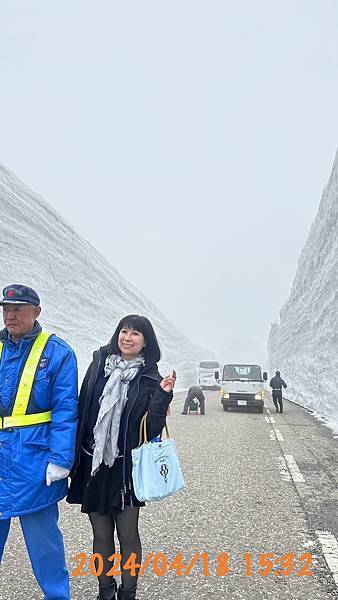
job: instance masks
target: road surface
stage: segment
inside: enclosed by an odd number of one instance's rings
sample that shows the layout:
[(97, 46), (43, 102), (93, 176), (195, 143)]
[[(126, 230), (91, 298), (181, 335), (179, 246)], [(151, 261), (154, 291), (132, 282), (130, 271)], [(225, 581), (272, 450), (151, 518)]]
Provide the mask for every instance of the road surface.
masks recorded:
[[(140, 579), (138, 596), (139, 600), (206, 600), (210, 598), (217, 600), (321, 600), (338, 599), (338, 510), (338, 444), (332, 433), (306, 410), (286, 401), (284, 414), (276, 414), (271, 399), (267, 397), (263, 414), (236, 410), (222, 411), (218, 392), (207, 392), (207, 415), (181, 415), (184, 394), (175, 394), (172, 413), (168, 420), (170, 431), (176, 442), (186, 481), (186, 490), (167, 500), (141, 508), (141, 533), (145, 559), (152, 553), (155, 558)], [(0, 600), (41, 600), (42, 596), (31, 572), (18, 520), (14, 518), (0, 574)], [(72, 572), (77, 564), (72, 557), (81, 552), (91, 555), (91, 531), (87, 516), (82, 514), (77, 506), (70, 506), (62, 501), (60, 508), (69, 568)], [(97, 583), (93, 575), (73, 576), (71, 580), (72, 600), (88, 600), (96, 598)], [(179, 552), (185, 566), (180, 576)], [(190, 574), (184, 574), (190, 565)]]

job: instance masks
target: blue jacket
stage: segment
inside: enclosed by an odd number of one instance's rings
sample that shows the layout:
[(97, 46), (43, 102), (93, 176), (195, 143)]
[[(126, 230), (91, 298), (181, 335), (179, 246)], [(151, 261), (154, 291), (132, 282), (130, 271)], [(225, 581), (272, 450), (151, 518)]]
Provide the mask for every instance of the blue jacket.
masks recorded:
[[(75, 354), (69, 345), (54, 334), (48, 341), (41, 358), (30, 400), (28, 405), (27, 414), (52, 410), (52, 419), (50, 423), (24, 427), (15, 427), (10, 430), (0, 430), (0, 519), (32, 513), (45, 508), (63, 498), (67, 492), (67, 478), (46, 486), (46, 470), (48, 462), (70, 469), (74, 461), (74, 456), (77, 422), (77, 397), (78, 393), (77, 364)], [(17, 388), (24, 364), (36, 337), (42, 329), (36, 321), (33, 331), (16, 343), (11, 340), (6, 330), (0, 331), (0, 340), (3, 344), (0, 368), (0, 416), (10, 415), (13, 408)]]

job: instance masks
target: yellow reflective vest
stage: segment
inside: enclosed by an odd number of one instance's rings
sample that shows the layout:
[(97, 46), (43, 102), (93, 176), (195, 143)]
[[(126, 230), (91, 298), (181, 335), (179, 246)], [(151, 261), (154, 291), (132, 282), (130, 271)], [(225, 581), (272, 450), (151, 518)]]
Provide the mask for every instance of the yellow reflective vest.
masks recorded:
[[(47, 411), (33, 414), (26, 414), (29, 401), (35, 378), (36, 372), (38, 368), (42, 354), (51, 334), (46, 332), (40, 332), (34, 342), (24, 366), (18, 387), (11, 416), (0, 417), (0, 430), (15, 427), (20, 427), (45, 423), (51, 421), (51, 411)], [(3, 345), (0, 341), (0, 361), (2, 353)]]

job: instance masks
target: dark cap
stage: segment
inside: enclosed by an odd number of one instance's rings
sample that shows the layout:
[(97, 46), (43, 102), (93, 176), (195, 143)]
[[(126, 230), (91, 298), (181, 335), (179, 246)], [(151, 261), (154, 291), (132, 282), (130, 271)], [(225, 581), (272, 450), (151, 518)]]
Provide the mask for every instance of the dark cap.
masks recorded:
[(36, 306), (40, 306), (40, 299), (37, 293), (31, 288), (23, 285), (17, 284), (6, 286), (3, 290), (3, 298), (0, 303), (0, 305), (9, 304), (30, 304)]

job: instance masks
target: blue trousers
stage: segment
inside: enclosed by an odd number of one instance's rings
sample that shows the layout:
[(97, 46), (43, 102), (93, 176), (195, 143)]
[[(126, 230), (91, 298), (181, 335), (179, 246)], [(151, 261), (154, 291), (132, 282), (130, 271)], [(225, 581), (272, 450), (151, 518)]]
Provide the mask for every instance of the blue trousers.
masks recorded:
[[(29, 555), (35, 577), (44, 594), (44, 600), (70, 600), (69, 581), (69, 575), (66, 566), (63, 539), (61, 532), (58, 526), (59, 511), (56, 503), (45, 509), (31, 514), (19, 517), (26, 545)], [(0, 564), (1, 562), (5, 545), (9, 533), (11, 518), (0, 520)]]

